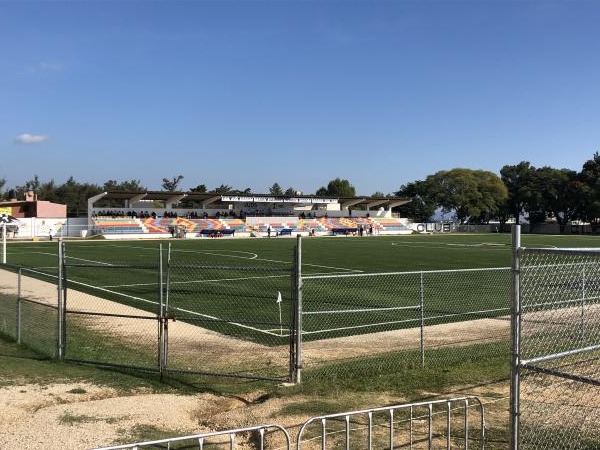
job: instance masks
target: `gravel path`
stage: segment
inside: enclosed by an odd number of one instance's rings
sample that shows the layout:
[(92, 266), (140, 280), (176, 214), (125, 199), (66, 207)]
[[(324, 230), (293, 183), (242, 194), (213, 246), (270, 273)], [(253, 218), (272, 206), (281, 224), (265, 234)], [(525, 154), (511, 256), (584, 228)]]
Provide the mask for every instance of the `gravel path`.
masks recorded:
[[(141, 391), (127, 396), (120, 396), (115, 390), (84, 383), (57, 383), (44, 386), (29, 384), (0, 388), (0, 449), (13, 450), (82, 450), (138, 442), (133, 436), (136, 429), (147, 427), (169, 431), (169, 438), (264, 424), (273, 423), (273, 414), (281, 409), (286, 402), (299, 400), (274, 399), (253, 402), (265, 392), (255, 392), (243, 398), (218, 396), (206, 393), (194, 395), (154, 394)], [(293, 417), (294, 424), (307, 418)]]

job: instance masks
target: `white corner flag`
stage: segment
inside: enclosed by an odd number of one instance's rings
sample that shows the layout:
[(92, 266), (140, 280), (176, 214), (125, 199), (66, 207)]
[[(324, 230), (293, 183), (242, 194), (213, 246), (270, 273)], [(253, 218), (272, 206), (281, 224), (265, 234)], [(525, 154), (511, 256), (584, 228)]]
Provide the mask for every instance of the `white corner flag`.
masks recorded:
[(282, 298), (281, 293), (282, 292), (278, 291), (278, 294), (276, 302), (277, 302), (279, 310), (279, 315), (280, 329), (280, 333), (281, 337), (283, 335), (282, 316), (282, 306), (281, 308)]

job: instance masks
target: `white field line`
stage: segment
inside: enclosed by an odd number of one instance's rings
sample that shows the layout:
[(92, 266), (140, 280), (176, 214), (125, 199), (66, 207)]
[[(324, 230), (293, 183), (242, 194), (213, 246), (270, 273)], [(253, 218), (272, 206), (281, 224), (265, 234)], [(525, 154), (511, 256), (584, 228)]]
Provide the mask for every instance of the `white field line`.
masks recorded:
[[(448, 250), (452, 248), (459, 247), (466, 248), (481, 249), (482, 245), (453, 244), (437, 245), (436, 246), (430, 245), (414, 245), (402, 243), (392, 242), (391, 244), (392, 246), (408, 248), (416, 248), (439, 249), (443, 249)], [(499, 244), (501, 245), (488, 246), (488, 250), (495, 250), (502, 251), (500, 250), (510, 251), (512, 247), (508, 246), (503, 246), (503, 244)]]
[[(87, 259), (74, 257), (67, 255), (66, 254), (66, 259), (68, 259), (87, 262), (100, 265), (113, 266), (114, 264), (95, 260), (91, 260)], [(40, 252), (34, 252), (32, 253), (44, 255), (55, 256), (58, 258), (58, 256), (56, 253)]]
[[(282, 275), (256, 276), (252, 277), (227, 278), (211, 279), (200, 280), (180, 281), (169, 281), (170, 285), (177, 285), (211, 283), (225, 281), (240, 281), (256, 279), (277, 278), (281, 278), (283, 277), (288, 278), (290, 274), (284, 274)], [(150, 283), (119, 284), (117, 285), (108, 285), (102, 286), (105, 288), (134, 287), (143, 286), (149, 286), (158, 285), (158, 282), (152, 282)]]
[[(280, 275), (269, 275), (263, 276), (243, 277), (229, 278), (207, 279), (200, 280), (178, 281), (170, 281), (170, 285), (202, 284), (205, 283), (216, 283), (224, 281), (243, 281), (256, 279), (279, 278), (289, 278), (290, 274), (282, 274)], [(105, 288), (134, 287), (159, 285), (158, 281), (148, 283), (135, 283), (129, 284), (107, 285), (101, 286)], [(348, 274), (345, 272), (327, 272), (320, 274), (318, 273), (314, 276), (325, 275), (323, 276), (342, 275)]]
[(509, 244), (499, 243), (488, 243), (485, 242), (481, 243), (470, 244), (460, 243), (450, 243), (446, 244), (449, 246), (464, 247), (475, 247), (479, 248), (484, 247), (502, 247), (504, 248), (509, 247)]
[(420, 319), (417, 318), (413, 319), (407, 319), (395, 321), (382, 322), (378, 323), (371, 323), (367, 324), (350, 326), (346, 327), (342, 327), (327, 329), (321, 329), (313, 331), (309, 331), (303, 330), (302, 333), (304, 335), (327, 333), (338, 331), (353, 330), (373, 327), (387, 325), (394, 325), (404, 323), (408, 323), (413, 322), (418, 323)]
[(391, 272), (369, 273), (354, 273), (348, 274), (346, 273), (334, 275), (308, 275), (301, 277), (305, 280), (309, 279), (311, 280), (333, 278), (348, 278), (371, 277), (393, 276), (404, 275), (431, 274), (454, 273), (480, 272), (487, 271), (506, 271), (510, 269), (510, 267), (493, 267), (489, 268), (481, 268), (459, 269), (429, 270), (413, 271)]
[[(171, 249), (171, 252), (190, 253), (194, 253), (209, 254), (215, 256), (224, 256), (233, 258), (246, 259), (255, 259), (259, 256), (256, 253), (244, 251), (236, 250), (226, 250), (228, 249), (214, 251), (200, 250), (174, 249)], [(141, 246), (127, 245), (128, 246), (120, 245), (114, 245), (106, 245), (109, 247), (120, 248), (118, 249), (127, 248), (141, 250), (146, 250), (153, 253), (157, 252), (157, 248), (150, 248)], [(228, 255), (227, 253), (238, 253), (250, 255), (250, 257), (241, 256), (233, 255)], [(218, 253), (219, 251), (224, 252), (226, 253)]]
[(398, 311), (403, 310), (420, 310), (420, 305), (415, 305), (411, 306), (400, 306), (396, 307), (374, 308), (366, 308), (346, 310), (329, 310), (307, 311), (303, 311), (303, 315), (315, 315), (326, 314), (330, 315), (335, 314), (348, 314), (370, 312)]
[[(212, 251), (211, 252), (199, 250), (181, 250), (173, 250), (174, 252), (191, 253), (200, 253), (229, 258), (244, 259), (276, 263), (280, 264), (291, 265), (290, 261), (275, 260), (275, 259), (258, 258), (258, 254), (249, 252), (234, 250), (222, 250), (223, 252), (238, 253), (244, 253), (252, 256), (248, 257), (232, 255), (225, 253), (220, 253)], [(311, 267), (327, 269), (351, 273), (362, 273), (364, 270), (339, 267), (314, 264), (303, 263), (303, 267)], [(149, 248), (137, 246), (120, 246), (112, 245), (117, 248), (127, 248), (149, 250)], [(156, 252), (156, 249), (152, 249), (153, 252)], [(91, 260), (88, 262), (95, 262)]]
[[(129, 287), (155, 285), (159, 283), (156, 282), (150, 283), (123, 284), (117, 285), (109, 285), (102, 287), (76, 281), (70, 280), (71, 283), (95, 289), (123, 297), (158, 306), (158, 302), (126, 294), (113, 290), (120, 287)], [(176, 251), (187, 253), (201, 253), (230, 258), (256, 260), (284, 264), (291, 264), (291, 261), (286, 261), (258, 258), (257, 254), (253, 253), (233, 250), (228, 252), (245, 253), (251, 256), (249, 257), (221, 253), (187, 250), (178, 250)], [(208, 280), (196, 280), (181, 282), (170, 282), (174, 284), (211, 283), (226, 281), (241, 281), (253, 279), (276, 278), (289, 277), (289, 274), (280, 275), (218, 279)], [(362, 270), (344, 268), (312, 264), (304, 264), (304, 266), (331, 269), (339, 271), (343, 274), (354, 273), (362, 273)], [(231, 325), (274, 336), (280, 336), (280, 334), (242, 324), (235, 322), (225, 322)], [(185, 313), (215, 320), (221, 320), (218, 317), (204, 314), (189, 310), (177, 308), (177, 310)], [(68, 256), (65, 256), (69, 259), (109, 266), (113, 266), (115, 264), (81, 258)], [(340, 274), (340, 272), (327, 272), (323, 274), (314, 274), (317, 275), (331, 275)], [(125, 246), (129, 248), (141, 249), (146, 250), (146, 247), (133, 246)], [(41, 254), (56, 256), (56, 254), (44, 252), (38, 252)], [(153, 252), (157, 251), (153, 248)]]
[[(113, 294), (151, 304), (158, 305), (158, 302), (157, 302), (139, 297), (125, 294), (107, 288), (129, 287), (131, 286), (152, 285), (158, 284), (156, 282), (144, 284), (124, 285), (117, 285), (101, 287), (91, 285), (84, 283), (71, 280), (71, 283), (96, 289)], [(233, 278), (229, 279), (208, 280), (204, 280), (184, 282), (173, 282), (170, 284), (177, 284), (188, 283), (230, 281), (243, 280), (257, 278), (274, 278), (283, 276), (287, 277), (290, 275), (275, 275), (277, 276), (259, 277)], [(266, 334), (268, 335), (279, 336), (279, 334), (235, 322), (226, 322), (228, 324)], [(177, 310), (185, 313), (215, 320), (223, 320), (215, 316), (212, 316), (185, 309), (177, 308)], [(250, 258), (233, 255), (209, 253), (215, 256), (223, 256), (232, 258), (251, 259), (255, 259), (254, 257)], [(82, 259), (83, 258), (72, 258), (88, 262), (92, 262), (104, 264), (113, 266), (112, 264)], [(262, 261), (279, 262), (283, 262), (281, 261), (261, 259)], [(238, 251), (241, 253), (246, 253), (257, 256), (257, 255), (247, 252)], [(136, 246), (128, 246), (128, 248), (141, 248)]]
[[(275, 333), (271, 333), (265, 330), (264, 330), (235, 322), (228, 321), (224, 321), (218, 317), (199, 313), (198, 312), (180, 308), (175, 308), (176, 310), (200, 317), (207, 318), (224, 322), (238, 327), (247, 329), (268, 335), (279, 336), (279, 334)], [(70, 283), (95, 289), (109, 293), (118, 295), (123, 297), (140, 301), (146, 303), (159, 306), (158, 302), (134, 296), (122, 294), (122, 293), (76, 281), (70, 281)]]

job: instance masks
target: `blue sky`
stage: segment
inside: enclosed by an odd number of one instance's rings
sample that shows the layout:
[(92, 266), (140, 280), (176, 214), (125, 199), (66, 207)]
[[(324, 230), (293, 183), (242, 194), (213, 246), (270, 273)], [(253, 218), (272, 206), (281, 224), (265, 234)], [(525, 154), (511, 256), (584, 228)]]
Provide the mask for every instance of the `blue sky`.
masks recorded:
[(404, 184), (456, 166), (498, 172), (505, 165), (528, 161), (533, 165), (578, 170), (600, 147), (600, 1), (389, 0), (385, 1), (304, 0), (240, 1), (177, 0), (39, 1), (0, 0), (0, 178), (6, 178), (5, 190), (39, 176), (40, 180), (63, 183), (72, 175), (77, 181), (101, 184), (108, 180), (137, 180), (150, 189), (160, 189), (162, 179), (183, 175), (182, 191), (204, 183), (210, 189), (223, 184), (264, 194), (274, 182), (311, 194), (336, 177), (348, 179), (360, 195), (393, 192)]

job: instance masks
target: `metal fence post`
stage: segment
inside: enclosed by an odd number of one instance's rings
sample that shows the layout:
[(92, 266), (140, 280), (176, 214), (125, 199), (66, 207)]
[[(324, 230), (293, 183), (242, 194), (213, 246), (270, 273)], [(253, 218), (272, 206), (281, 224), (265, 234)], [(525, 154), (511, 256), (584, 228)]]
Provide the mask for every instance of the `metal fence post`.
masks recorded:
[(58, 319), (57, 328), (57, 356), (60, 361), (64, 360), (65, 356), (65, 329), (66, 323), (65, 310), (64, 293), (63, 289), (64, 285), (64, 265), (65, 261), (64, 256), (64, 244), (61, 239), (58, 239), (58, 277), (57, 284), (57, 303)]
[(159, 280), (158, 286), (159, 292), (159, 308), (157, 321), (158, 331), (158, 367), (161, 379), (163, 377), (165, 369), (165, 331), (164, 327), (165, 307), (165, 301), (164, 297), (165, 293), (163, 270), (163, 251), (162, 244), (159, 244), (159, 274), (158, 272)]
[(297, 237), (297, 243), (295, 255), (295, 294), (296, 298), (295, 329), (295, 358), (293, 382), (297, 384), (301, 383), (302, 359), (302, 316), (303, 312), (302, 303), (302, 273), (301, 269), (302, 241), (302, 237), (299, 233)]
[(519, 446), (519, 442), (520, 384), (520, 337), (521, 315), (520, 292), (520, 262), (519, 258), (520, 240), (520, 225), (513, 225), (512, 230), (512, 271), (511, 314), (511, 372), (510, 395), (510, 450), (518, 450)]
[(584, 262), (582, 269), (582, 291), (581, 300), (580, 323), (580, 340), (583, 342), (585, 339), (586, 332), (585, 327), (585, 319), (586, 297), (586, 263)]
[(423, 368), (425, 364), (425, 349), (424, 334), (425, 322), (424, 299), (424, 281), (423, 276), (424, 278), (423, 270), (420, 273), (420, 316), (421, 314), (420, 321), (420, 342), (421, 364)]
[(17, 287), (17, 304), (16, 327), (16, 334), (17, 344), (21, 344), (21, 289), (22, 273), (22, 269), (20, 266), (18, 270)]
[(7, 236), (6, 238), (7, 231), (6, 226), (6, 222), (2, 222), (2, 263), (6, 265), (7, 259), (7, 251), (6, 242)]
[(169, 339), (168, 329), (170, 312), (170, 301), (171, 279), (171, 272), (172, 268), (171, 257), (171, 244), (169, 241), (167, 252), (167, 267), (165, 301), (164, 314), (162, 318), (163, 340), (163, 372), (161, 372), (161, 376), (168, 371), (168, 361)]

